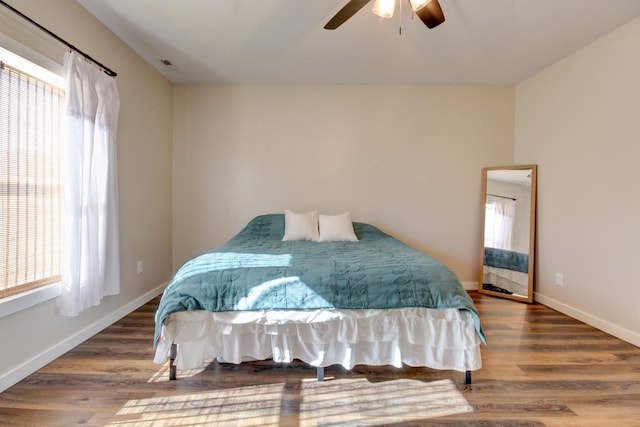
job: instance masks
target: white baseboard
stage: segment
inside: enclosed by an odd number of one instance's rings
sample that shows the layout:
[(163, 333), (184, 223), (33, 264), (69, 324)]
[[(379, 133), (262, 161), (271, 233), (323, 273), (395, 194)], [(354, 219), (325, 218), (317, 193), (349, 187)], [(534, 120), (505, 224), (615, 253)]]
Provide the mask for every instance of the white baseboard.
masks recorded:
[(543, 295), (535, 292), (534, 297), (535, 301), (576, 319), (636, 346), (640, 347), (640, 334), (629, 330), (620, 326), (585, 312), (549, 297)]
[(168, 282), (159, 286), (135, 299), (113, 312), (86, 327), (63, 341), (58, 343), (34, 357), (26, 361), (14, 369), (0, 376), (0, 393), (17, 383), (75, 347), (120, 319), (135, 310), (163, 292)]

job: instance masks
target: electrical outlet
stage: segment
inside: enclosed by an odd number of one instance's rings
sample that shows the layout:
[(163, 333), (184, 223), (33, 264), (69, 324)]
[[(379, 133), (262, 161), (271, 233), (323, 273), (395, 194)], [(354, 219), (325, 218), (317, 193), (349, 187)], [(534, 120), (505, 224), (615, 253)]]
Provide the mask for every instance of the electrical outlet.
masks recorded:
[(555, 281), (556, 285), (561, 286), (562, 286), (564, 281), (562, 273), (556, 273), (555, 277)]
[(137, 263), (137, 273), (139, 274), (143, 273), (144, 269), (143, 262), (144, 261), (140, 260)]

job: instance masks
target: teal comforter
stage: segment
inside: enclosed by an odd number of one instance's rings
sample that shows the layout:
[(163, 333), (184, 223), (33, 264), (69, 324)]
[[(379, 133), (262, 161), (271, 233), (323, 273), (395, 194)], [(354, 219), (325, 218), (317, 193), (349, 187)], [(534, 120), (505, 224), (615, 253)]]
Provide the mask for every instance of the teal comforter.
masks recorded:
[(156, 314), (155, 343), (159, 339), (162, 323), (170, 313), (191, 310), (223, 311), (256, 310), (376, 309), (418, 307), (437, 308), (457, 308), (470, 311), (475, 321), (476, 329), (483, 342), (486, 342), (480, 322), (479, 315), (470, 297), (452, 271), (437, 260), (399, 241), (371, 225), (354, 222), (354, 229), (359, 242), (335, 242), (281, 241), (284, 231), (284, 214), (270, 214), (256, 217), (242, 230), (224, 245), (188, 261), (177, 273), (164, 292)]
[(527, 253), (523, 253), (488, 247), (484, 247), (484, 265), (499, 268), (501, 268), (524, 273), (528, 273), (529, 258)]

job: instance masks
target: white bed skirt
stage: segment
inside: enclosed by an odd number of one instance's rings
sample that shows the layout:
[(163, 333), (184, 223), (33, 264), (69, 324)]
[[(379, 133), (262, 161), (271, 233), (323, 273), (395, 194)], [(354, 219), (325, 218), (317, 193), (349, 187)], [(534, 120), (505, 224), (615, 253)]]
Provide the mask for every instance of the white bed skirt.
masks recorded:
[(273, 311), (223, 312), (190, 311), (171, 314), (162, 327), (162, 334), (157, 346), (154, 361), (159, 364), (166, 363), (172, 343), (178, 344), (176, 366), (181, 370), (194, 369), (213, 359), (229, 363), (240, 363), (244, 361), (272, 359), (276, 362), (286, 363), (299, 359), (313, 366), (322, 367), (338, 364), (349, 370), (359, 364), (370, 365), (419, 366), (464, 372), (481, 369), (480, 339), (475, 329), (473, 319), (467, 311), (455, 309), (438, 309), (407, 308), (403, 309), (368, 310)]

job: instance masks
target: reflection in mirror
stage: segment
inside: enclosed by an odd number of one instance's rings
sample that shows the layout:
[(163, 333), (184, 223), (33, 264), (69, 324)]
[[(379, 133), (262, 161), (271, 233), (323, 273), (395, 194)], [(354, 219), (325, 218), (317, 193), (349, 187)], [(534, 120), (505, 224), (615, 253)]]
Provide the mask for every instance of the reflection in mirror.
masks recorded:
[(483, 169), (483, 210), (482, 214), (483, 236), (479, 283), (479, 292), (527, 302), (533, 302), (533, 277), (535, 233), (536, 175), (537, 169), (536, 165), (524, 165), (520, 166), (492, 167)]

